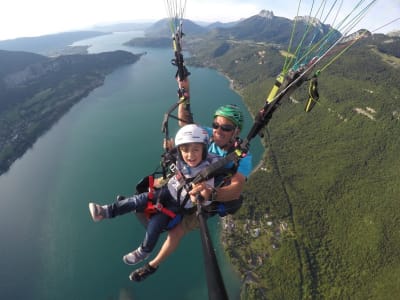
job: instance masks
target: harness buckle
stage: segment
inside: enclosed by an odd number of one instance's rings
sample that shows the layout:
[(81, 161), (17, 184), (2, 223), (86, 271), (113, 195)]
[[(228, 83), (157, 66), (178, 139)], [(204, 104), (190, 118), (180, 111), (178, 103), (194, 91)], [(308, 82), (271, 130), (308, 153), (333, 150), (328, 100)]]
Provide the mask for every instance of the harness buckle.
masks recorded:
[(155, 209), (156, 209), (161, 212), (163, 208), (163, 207), (162, 203), (158, 202), (154, 204)]
[(175, 173), (177, 170), (177, 166), (173, 163), (169, 166), (169, 170), (173, 173)]

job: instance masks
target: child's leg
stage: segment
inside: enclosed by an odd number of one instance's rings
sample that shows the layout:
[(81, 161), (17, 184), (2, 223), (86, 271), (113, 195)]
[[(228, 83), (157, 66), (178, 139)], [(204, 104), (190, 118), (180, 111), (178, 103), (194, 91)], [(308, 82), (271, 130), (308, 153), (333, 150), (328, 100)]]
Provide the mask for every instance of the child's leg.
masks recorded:
[(154, 248), (157, 242), (160, 235), (167, 227), (170, 218), (166, 215), (162, 213), (155, 213), (150, 219), (148, 223), (145, 238), (143, 242), (140, 247), (128, 254), (123, 257), (123, 261), (127, 264), (132, 265), (136, 264), (142, 261), (148, 257)]
[(130, 197), (120, 201), (117, 201), (112, 204), (107, 206), (108, 213), (110, 218), (131, 212), (143, 212), (147, 206), (148, 198), (148, 193), (141, 193), (143, 194), (134, 195)]
[(101, 205), (94, 203), (89, 203), (89, 210), (93, 220), (96, 222), (103, 220), (105, 218), (113, 218), (118, 215), (126, 214), (126, 213), (135, 211), (136, 212), (143, 212), (147, 205), (148, 199), (148, 193), (143, 193), (141, 194), (132, 196), (123, 200), (117, 201), (110, 205)]
[(151, 252), (154, 248), (155, 247), (159, 237), (162, 232), (165, 231), (170, 220), (170, 217), (165, 214), (161, 213), (155, 213), (149, 220), (148, 226), (147, 226), (145, 238), (141, 246), (144, 251), (147, 252)]

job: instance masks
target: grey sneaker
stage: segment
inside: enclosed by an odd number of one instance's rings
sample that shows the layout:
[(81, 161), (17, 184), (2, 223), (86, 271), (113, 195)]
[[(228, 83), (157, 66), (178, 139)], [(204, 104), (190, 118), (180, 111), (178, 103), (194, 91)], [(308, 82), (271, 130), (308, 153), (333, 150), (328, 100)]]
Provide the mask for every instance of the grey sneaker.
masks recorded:
[(92, 218), (94, 222), (98, 222), (107, 217), (107, 212), (105, 208), (95, 203), (89, 203), (89, 210)]
[(134, 265), (146, 259), (150, 254), (150, 253), (143, 251), (144, 250), (140, 247), (130, 253), (127, 254), (123, 256), (123, 262), (129, 265)]

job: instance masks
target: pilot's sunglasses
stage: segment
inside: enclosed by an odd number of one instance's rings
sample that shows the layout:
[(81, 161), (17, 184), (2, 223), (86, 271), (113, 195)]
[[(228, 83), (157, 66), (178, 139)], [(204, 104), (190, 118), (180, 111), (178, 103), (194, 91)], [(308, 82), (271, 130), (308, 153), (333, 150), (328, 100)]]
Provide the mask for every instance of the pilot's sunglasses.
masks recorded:
[(212, 128), (216, 130), (219, 128), (221, 128), (222, 131), (229, 132), (233, 131), (235, 128), (235, 126), (229, 124), (225, 124), (221, 125), (215, 122), (212, 123)]

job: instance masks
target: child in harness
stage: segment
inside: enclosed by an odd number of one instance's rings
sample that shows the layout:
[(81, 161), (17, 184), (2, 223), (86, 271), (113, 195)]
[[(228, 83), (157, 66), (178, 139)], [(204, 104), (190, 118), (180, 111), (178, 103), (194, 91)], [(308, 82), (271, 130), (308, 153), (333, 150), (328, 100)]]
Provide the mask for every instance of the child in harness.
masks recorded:
[[(207, 148), (209, 141), (209, 137), (207, 131), (198, 125), (191, 124), (183, 127), (177, 132), (175, 139), (175, 145), (177, 149), (177, 155), (176, 160), (170, 168), (172, 172), (171, 176), (166, 184), (144, 193), (140, 193), (108, 205), (101, 205), (94, 203), (89, 203), (89, 210), (92, 218), (95, 222), (125, 214), (130, 212), (143, 213), (151, 207), (153, 209), (147, 224), (145, 238), (139, 247), (135, 250), (123, 256), (123, 260), (126, 264), (133, 265), (138, 263), (147, 258), (155, 247), (161, 233), (167, 229), (169, 223), (174, 216), (178, 214), (193, 213), (196, 206), (197, 197), (189, 193), (191, 188), (190, 181), (202, 170), (218, 159), (218, 157), (208, 153)], [(210, 199), (210, 191), (214, 186), (214, 179), (212, 178), (204, 182), (199, 183), (203, 188), (200, 194), (203, 199)], [(204, 200), (202, 204), (207, 205), (212, 202)], [(157, 178), (153, 186), (157, 186)], [(154, 213), (154, 206), (156, 209)]]

